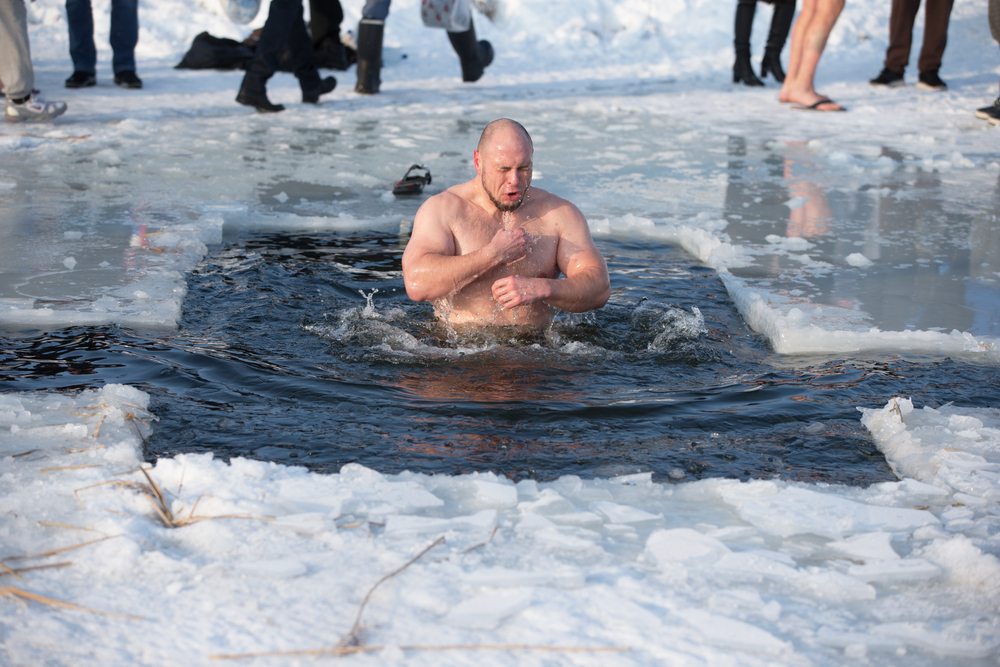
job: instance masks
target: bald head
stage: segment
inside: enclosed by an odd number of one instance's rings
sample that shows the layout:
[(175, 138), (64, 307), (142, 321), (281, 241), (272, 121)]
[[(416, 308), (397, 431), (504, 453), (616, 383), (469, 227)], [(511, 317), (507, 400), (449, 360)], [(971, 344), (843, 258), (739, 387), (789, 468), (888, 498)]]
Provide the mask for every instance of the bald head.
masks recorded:
[(528, 147), (533, 151), (533, 143), (526, 129), (518, 122), (514, 120), (505, 118), (501, 118), (490, 122), (484, 129), (478, 144), (477, 149), (481, 155), (495, 144), (494, 139), (503, 139), (507, 133), (513, 133), (522, 137), (526, 142)]

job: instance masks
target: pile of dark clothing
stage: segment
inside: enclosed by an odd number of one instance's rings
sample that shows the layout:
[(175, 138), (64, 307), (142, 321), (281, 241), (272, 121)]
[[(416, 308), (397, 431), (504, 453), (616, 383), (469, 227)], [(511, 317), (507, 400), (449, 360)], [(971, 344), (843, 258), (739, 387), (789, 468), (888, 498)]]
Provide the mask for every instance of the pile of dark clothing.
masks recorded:
[[(260, 33), (259, 28), (241, 42), (232, 39), (215, 37), (207, 32), (203, 32), (196, 36), (190, 48), (175, 69), (214, 69), (225, 70), (244, 69), (253, 58)], [(313, 43), (317, 67), (343, 71), (356, 62), (356, 50), (340, 43), (339, 36), (330, 34)], [(279, 57), (279, 71), (293, 72), (291, 49), (285, 48)]]

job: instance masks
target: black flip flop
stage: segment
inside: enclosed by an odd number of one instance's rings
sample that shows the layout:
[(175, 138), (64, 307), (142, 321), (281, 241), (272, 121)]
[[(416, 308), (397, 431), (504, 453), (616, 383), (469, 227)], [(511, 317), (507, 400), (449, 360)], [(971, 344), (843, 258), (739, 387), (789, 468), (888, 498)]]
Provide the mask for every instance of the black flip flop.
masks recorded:
[[(429, 170), (424, 166), (413, 164), (407, 171), (403, 178), (396, 183), (392, 191), (394, 195), (407, 195), (420, 194), (423, 190), (425, 186), (431, 183), (431, 175)], [(415, 170), (424, 172), (421, 174), (411, 175)]]
[(836, 104), (834, 101), (828, 98), (824, 98), (811, 105), (806, 106), (802, 105), (792, 106), (791, 108), (795, 110), (827, 112), (841, 112), (846, 111), (846, 108), (832, 109), (818, 109), (820, 105), (829, 103)]

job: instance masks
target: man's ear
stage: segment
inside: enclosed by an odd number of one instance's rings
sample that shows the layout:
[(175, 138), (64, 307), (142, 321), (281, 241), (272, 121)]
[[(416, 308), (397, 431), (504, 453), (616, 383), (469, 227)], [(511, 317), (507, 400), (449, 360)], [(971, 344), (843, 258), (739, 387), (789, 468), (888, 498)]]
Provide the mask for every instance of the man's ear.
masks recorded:
[(474, 165), (477, 173), (477, 175), (481, 175), (481, 160), (479, 151), (476, 149), (473, 154), (474, 161)]

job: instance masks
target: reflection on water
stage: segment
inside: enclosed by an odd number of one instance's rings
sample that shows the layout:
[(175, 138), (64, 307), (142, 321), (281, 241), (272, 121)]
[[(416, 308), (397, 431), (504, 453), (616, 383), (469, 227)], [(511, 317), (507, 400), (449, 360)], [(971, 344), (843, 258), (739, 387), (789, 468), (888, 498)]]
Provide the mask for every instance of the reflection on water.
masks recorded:
[(967, 386), (987, 387), (975, 400), (995, 404), (1000, 398), (985, 369), (949, 362), (802, 360), (771, 357), (761, 340), (746, 329), (715, 275), (668, 246), (600, 241), (615, 289), (608, 307), (590, 314), (559, 317), (547, 331), (530, 334), (514, 329), (448, 331), (437, 322), (428, 304), (413, 304), (405, 296), (399, 271), (400, 239), (390, 234), (329, 235), (245, 235), (223, 246), (190, 276), (183, 328), (177, 333), (143, 335), (109, 326), (4, 338), (0, 350), (0, 376), (18, 390), (72, 388), (108, 382), (130, 383), (152, 394), (152, 410), (160, 419), (146, 449), (148, 457), (207, 451), (221, 457), (245, 456), (305, 465), (326, 472), (353, 461), (387, 472), (410, 470), (445, 473), (492, 470), (515, 479), (607, 475), (650, 470), (662, 481), (721, 476), (740, 478), (781, 476), (790, 479), (866, 484), (893, 477), (859, 423), (856, 405), (879, 405), (902, 391), (922, 405), (968, 399)]
[[(761, 280), (761, 288), (863, 313), (871, 325), (887, 331), (918, 330), (968, 331), (977, 336), (1000, 337), (1000, 299), (995, 298), (1000, 259), (1000, 225), (995, 206), (968, 201), (956, 191), (956, 180), (910, 156), (884, 146), (872, 157), (860, 158), (841, 152), (826, 153), (820, 146), (799, 142), (749, 141), (740, 135), (728, 137), (727, 181), (723, 216), (730, 224), (726, 231), (738, 242), (776, 250), (772, 253), (761, 252), (754, 267), (733, 270), (737, 276)], [(809, 244), (769, 246), (773, 234), (775, 238), (804, 239)], [(852, 263), (848, 258), (859, 254), (872, 263)], [(985, 200), (1000, 194), (1000, 189), (983, 195)]]

